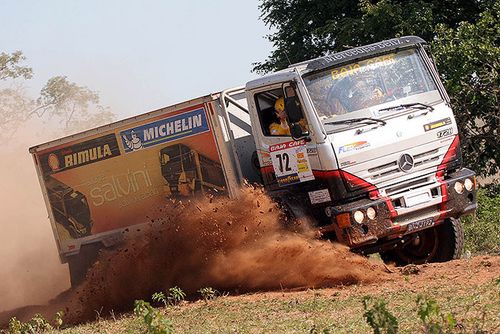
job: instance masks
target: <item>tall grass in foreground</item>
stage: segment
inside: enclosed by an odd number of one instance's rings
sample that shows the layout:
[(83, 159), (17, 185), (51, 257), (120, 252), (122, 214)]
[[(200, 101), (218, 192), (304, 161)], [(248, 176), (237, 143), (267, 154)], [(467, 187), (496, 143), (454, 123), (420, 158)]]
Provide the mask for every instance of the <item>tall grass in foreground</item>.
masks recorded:
[(465, 250), (473, 254), (500, 254), (500, 186), (484, 189), (479, 189), (477, 197), (478, 205), (478, 209), (475, 215), (467, 216), (461, 219), (464, 225), (465, 235)]

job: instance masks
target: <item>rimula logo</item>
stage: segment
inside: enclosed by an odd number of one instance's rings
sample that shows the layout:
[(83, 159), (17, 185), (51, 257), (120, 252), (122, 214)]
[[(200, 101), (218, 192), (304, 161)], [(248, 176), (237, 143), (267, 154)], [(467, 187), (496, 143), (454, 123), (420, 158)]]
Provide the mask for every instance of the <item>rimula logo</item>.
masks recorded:
[(65, 167), (70, 167), (74, 166), (75, 167), (79, 165), (85, 164), (97, 160), (101, 160), (107, 157), (113, 156), (109, 145), (105, 143), (105, 145), (92, 148), (80, 151), (75, 153), (69, 154), (64, 156)]
[(97, 138), (77, 143), (70, 146), (64, 147), (51, 152), (41, 157), (43, 171), (45, 175), (49, 175), (93, 163), (111, 158), (120, 155), (117, 139), (114, 133)]

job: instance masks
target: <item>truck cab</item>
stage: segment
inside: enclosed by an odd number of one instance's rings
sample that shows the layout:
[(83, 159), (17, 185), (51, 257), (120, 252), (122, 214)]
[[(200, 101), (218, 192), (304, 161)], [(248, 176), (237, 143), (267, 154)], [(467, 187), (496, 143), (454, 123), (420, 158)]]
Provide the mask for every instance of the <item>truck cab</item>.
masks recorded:
[(286, 69), (249, 82), (245, 89), (262, 181), (269, 194), (288, 204), (293, 212), (307, 212), (324, 236), (345, 244), (354, 250), (365, 254), (380, 252), (383, 258), (400, 264), (450, 260), (459, 257), (463, 249), (463, 231), (459, 218), (474, 211), (477, 207), (475, 172), (462, 167), (458, 130), (449, 99), (432, 60), (426, 51), (425, 41), (418, 37), (408, 36), (352, 49), (293, 65)]

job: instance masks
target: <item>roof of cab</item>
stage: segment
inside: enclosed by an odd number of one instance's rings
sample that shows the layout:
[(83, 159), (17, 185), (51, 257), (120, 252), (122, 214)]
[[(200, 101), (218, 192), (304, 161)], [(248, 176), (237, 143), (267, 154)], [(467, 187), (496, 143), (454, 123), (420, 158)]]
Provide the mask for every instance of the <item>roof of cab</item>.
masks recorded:
[(249, 90), (266, 85), (290, 80), (299, 74), (318, 71), (330, 67), (343, 63), (349, 62), (357, 59), (369, 57), (376, 54), (384, 53), (395, 50), (408, 47), (419, 44), (426, 44), (422, 38), (415, 36), (403, 36), (405, 37), (396, 38), (350, 49), (325, 56), (290, 65), (288, 68), (276, 72), (251, 81), (246, 84), (246, 89)]

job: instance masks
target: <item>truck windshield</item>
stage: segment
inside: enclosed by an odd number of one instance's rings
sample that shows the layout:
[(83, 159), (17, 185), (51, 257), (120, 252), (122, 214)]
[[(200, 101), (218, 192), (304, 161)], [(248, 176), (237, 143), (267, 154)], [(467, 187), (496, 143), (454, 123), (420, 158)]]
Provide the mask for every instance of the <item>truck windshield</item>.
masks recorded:
[(415, 49), (411, 49), (375, 57), (305, 75), (304, 80), (320, 118), (325, 123), (330, 122), (330, 126), (341, 124), (343, 120), (362, 117), (375, 117), (380, 118), (392, 113), (400, 111), (399, 109), (389, 107), (403, 104), (408, 105), (415, 102), (430, 105), (442, 99), (430, 74)]

